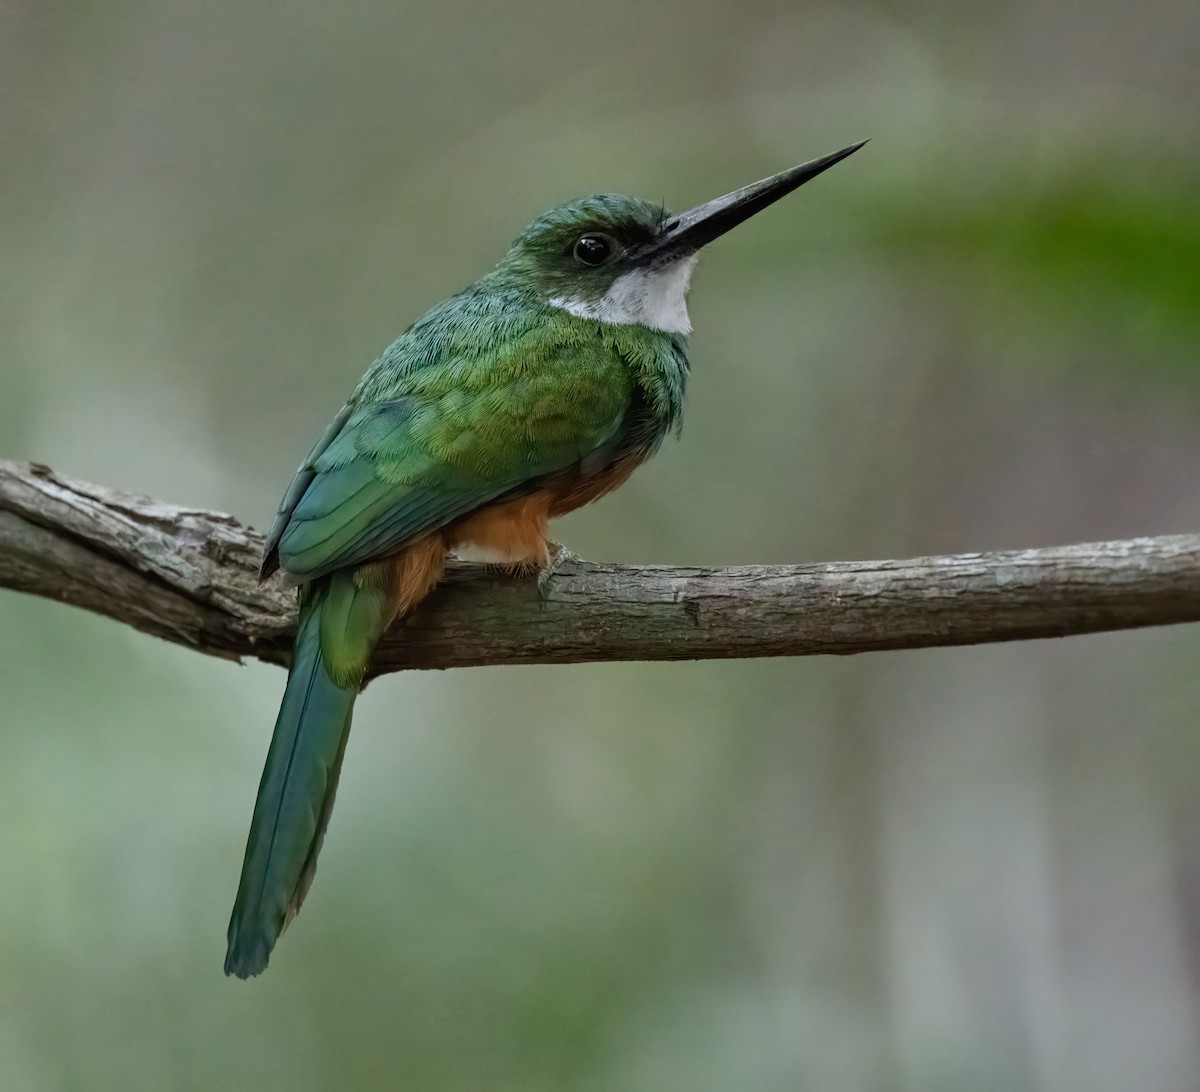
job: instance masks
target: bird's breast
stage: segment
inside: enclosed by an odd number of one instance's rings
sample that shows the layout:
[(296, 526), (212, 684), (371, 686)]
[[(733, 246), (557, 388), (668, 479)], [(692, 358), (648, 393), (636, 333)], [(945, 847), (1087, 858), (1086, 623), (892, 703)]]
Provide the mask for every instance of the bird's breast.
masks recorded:
[(563, 476), (560, 480), (548, 483), (552, 498), (549, 508), (549, 517), (557, 517), (598, 499), (622, 485), (639, 465), (646, 460), (650, 452), (642, 450), (631, 450), (620, 455), (600, 470), (588, 475)]

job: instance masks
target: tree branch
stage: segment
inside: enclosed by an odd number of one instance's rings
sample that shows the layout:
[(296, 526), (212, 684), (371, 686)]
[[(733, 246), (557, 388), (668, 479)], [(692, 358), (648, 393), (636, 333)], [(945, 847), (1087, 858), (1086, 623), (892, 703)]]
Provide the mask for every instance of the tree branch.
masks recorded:
[[(515, 580), (463, 564), (451, 564), (446, 580), (412, 618), (393, 628), (381, 644), (371, 671), (498, 664), (782, 656), (955, 645), (1060, 636), (1200, 620), (1200, 535), (1178, 535), (1040, 549), (887, 561), (705, 569), (568, 562), (556, 573), (544, 598), (533, 580)], [(0, 461), (0, 585), (82, 607), (211, 655), (287, 664), (295, 618), (295, 595), (277, 578), (260, 585), (256, 576), (263, 538), (228, 515), (192, 510), (67, 479), (46, 468)]]

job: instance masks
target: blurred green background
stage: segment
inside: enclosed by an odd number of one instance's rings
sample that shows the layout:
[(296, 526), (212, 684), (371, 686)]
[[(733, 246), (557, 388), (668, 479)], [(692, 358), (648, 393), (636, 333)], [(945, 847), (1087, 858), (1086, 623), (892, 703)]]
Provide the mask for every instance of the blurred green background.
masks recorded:
[[(1200, 490), (1200, 7), (1193, 2), (843, 3), (286, 3), (12, 2), (0, 14), (0, 455), (266, 525), (294, 466), (379, 350), (425, 308), (479, 275), (541, 209), (583, 192), (628, 191), (681, 208), (868, 135), (867, 149), (707, 252), (692, 293), (694, 371), (685, 433), (615, 496), (564, 521), (559, 537), (591, 559), (716, 564), (898, 556), (1198, 530)], [(1200, 1085), (1200, 627), (839, 660), (478, 670), (385, 677), (362, 700), (318, 883), (264, 978), (242, 985), (221, 976), (225, 929), (255, 790), (284, 677), (278, 669), (213, 661), (75, 610), (0, 592), (0, 831), (0, 1088), (21, 1089), (840, 1090), (1182, 1090)]]

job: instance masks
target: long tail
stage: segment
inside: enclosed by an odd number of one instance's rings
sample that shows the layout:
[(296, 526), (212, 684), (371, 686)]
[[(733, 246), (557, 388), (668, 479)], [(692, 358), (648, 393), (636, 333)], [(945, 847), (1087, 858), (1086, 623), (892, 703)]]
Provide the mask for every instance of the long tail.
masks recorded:
[(352, 572), (337, 572), (311, 586), (303, 595), (292, 665), (259, 787), (239, 885), (229, 925), (225, 972), (243, 979), (263, 972), (277, 938), (300, 908), (315, 873), (316, 861), (331, 813), (350, 726), (353, 707), (372, 649), (389, 620), (388, 597), (381, 588), (361, 585)]

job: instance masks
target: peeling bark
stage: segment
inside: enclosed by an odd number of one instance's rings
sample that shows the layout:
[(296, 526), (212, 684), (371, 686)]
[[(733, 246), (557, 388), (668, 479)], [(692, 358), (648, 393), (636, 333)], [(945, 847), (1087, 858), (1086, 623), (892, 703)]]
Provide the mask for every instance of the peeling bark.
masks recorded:
[[(467, 564), (451, 564), (446, 579), (414, 615), (388, 633), (378, 648), (371, 672), (495, 664), (562, 663), (623, 660), (672, 660), (832, 654), (1055, 637), (1200, 620), (1200, 535), (1180, 535), (1036, 549), (899, 560), (794, 565), (691, 568), (566, 562), (542, 595), (534, 579), (513, 579)], [(0, 585), (76, 605), (210, 655), (287, 664), (295, 619), (295, 595), (278, 578), (257, 582), (263, 537), (227, 515), (189, 509), (68, 479), (42, 467), (0, 461)]]

